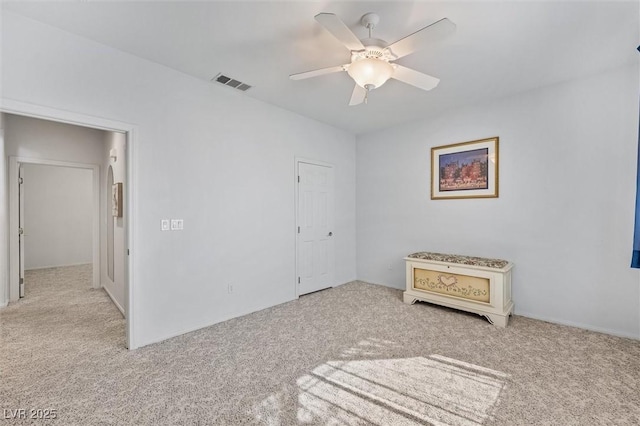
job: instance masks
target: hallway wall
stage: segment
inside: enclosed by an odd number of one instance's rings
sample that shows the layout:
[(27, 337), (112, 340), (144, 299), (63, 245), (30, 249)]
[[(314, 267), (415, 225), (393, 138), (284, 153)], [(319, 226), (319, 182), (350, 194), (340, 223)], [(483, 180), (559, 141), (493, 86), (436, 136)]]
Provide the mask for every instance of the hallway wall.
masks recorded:
[(17, 156), (30, 158), (93, 164), (101, 164), (103, 157), (103, 145), (104, 131), (39, 119), (10, 114), (5, 114), (5, 134), (6, 156)]
[[(126, 255), (125, 251), (127, 246), (126, 237), (126, 223), (128, 219), (126, 213), (126, 205), (123, 206), (123, 217), (117, 218), (112, 216), (108, 209), (110, 193), (102, 197), (101, 214), (101, 220), (102, 250), (101, 257), (102, 261), (101, 280), (102, 284), (123, 314), (126, 312), (125, 299), (125, 263)], [(109, 190), (107, 179), (109, 166), (113, 171), (113, 183), (123, 183), (123, 200), (126, 200), (126, 190), (127, 186), (126, 175), (126, 134), (114, 132), (104, 132), (103, 160), (101, 166), (101, 186)], [(108, 222), (113, 221), (113, 280), (109, 276), (108, 271), (109, 265), (108, 252), (110, 248), (107, 242), (109, 227)], [(115, 148), (117, 156), (115, 160), (109, 157), (110, 150)]]
[[(13, 156), (35, 160), (45, 160), (69, 163), (81, 163), (85, 165), (99, 165), (103, 158), (103, 145), (104, 131), (33, 118), (10, 114), (5, 114), (5, 159)], [(6, 293), (13, 299), (17, 298), (17, 290), (15, 286)], [(97, 284), (100, 276), (96, 270), (93, 281)]]
[(28, 164), (23, 164), (22, 170), (24, 197), (24, 214), (25, 270), (92, 263), (93, 201), (92, 170), (84, 169)]
[[(8, 283), (8, 251), (7, 244), (0, 244), (0, 278), (3, 282)], [(7, 200), (7, 161), (0, 161), (0, 200)], [(7, 208), (0, 208), (0, 241), (7, 241), (7, 236), (6, 232), (8, 225)], [(0, 113), (0, 158), (5, 159), (5, 121), (5, 113)], [(9, 286), (5, 284), (5, 287), (0, 286), (0, 307), (4, 307), (8, 304), (9, 296)]]

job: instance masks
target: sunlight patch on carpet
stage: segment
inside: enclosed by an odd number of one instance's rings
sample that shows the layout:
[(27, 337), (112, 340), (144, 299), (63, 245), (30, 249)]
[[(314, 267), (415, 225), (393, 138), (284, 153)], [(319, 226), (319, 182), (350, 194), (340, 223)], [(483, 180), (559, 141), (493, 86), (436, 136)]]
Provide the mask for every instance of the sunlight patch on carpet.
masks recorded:
[(258, 405), (254, 407), (253, 414), (256, 420), (261, 424), (271, 426), (280, 426), (282, 423), (281, 419), (283, 415), (283, 408), (282, 393), (278, 392), (273, 394), (266, 398)]
[(343, 351), (340, 355), (341, 358), (362, 358), (379, 357), (390, 350), (397, 349), (401, 349), (401, 345), (395, 342), (387, 340), (375, 338), (368, 338), (357, 343), (356, 347), (349, 348)]
[(301, 423), (347, 424), (412, 425), (428, 423), (436, 425), (480, 425), (489, 418), (505, 384), (506, 375), (500, 372), (438, 355), (433, 355), (427, 358), (421, 357), (393, 359), (345, 361), (330, 361), (314, 369), (311, 374), (300, 377), (297, 382), (299, 388), (297, 421)]

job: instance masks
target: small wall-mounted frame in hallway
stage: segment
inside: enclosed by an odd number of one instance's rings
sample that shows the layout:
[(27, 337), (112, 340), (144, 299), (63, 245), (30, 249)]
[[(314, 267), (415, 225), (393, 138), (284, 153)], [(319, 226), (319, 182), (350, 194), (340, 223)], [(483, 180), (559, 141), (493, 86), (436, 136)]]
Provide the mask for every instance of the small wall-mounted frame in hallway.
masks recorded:
[(112, 216), (117, 217), (123, 217), (122, 196), (122, 183), (120, 182), (116, 183), (112, 186)]

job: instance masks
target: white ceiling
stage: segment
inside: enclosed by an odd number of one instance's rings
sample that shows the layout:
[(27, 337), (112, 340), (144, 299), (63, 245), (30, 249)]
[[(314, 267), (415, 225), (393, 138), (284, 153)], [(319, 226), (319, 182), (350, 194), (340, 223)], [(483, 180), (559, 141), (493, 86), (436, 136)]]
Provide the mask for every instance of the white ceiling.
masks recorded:
[[(435, 2), (431, 1), (261, 2), (3, 2), (4, 8), (206, 80), (220, 72), (255, 86), (241, 96), (249, 96), (358, 134), (435, 114), (450, 108), (473, 104), (637, 62), (640, 26), (639, 2), (591, 2), (511, 1)], [(391, 43), (443, 17), (447, 17), (458, 25), (455, 35), (401, 59), (398, 63), (440, 78), (440, 85), (428, 93), (393, 80), (371, 93), (367, 105), (347, 106), (354, 84), (345, 72), (299, 81), (289, 81), (288, 74), (349, 63), (349, 52), (313, 19), (320, 12), (336, 13), (361, 38), (366, 37), (366, 29), (359, 25), (359, 19), (366, 12), (377, 12), (382, 19), (373, 35)]]

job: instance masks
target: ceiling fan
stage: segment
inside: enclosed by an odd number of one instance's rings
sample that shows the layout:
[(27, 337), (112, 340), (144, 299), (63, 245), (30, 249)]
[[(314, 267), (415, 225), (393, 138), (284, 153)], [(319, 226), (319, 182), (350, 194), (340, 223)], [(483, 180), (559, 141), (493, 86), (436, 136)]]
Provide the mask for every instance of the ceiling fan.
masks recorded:
[(290, 75), (290, 79), (299, 80), (331, 73), (346, 71), (356, 83), (350, 100), (349, 105), (356, 105), (367, 102), (369, 91), (381, 87), (390, 77), (424, 90), (431, 90), (439, 84), (439, 79), (392, 62), (410, 54), (429, 43), (443, 38), (454, 32), (456, 28), (455, 24), (448, 19), (444, 18), (405, 37), (391, 44), (379, 39), (370, 37), (372, 30), (378, 24), (380, 19), (376, 13), (367, 13), (361, 19), (360, 23), (369, 30), (369, 37), (361, 40), (356, 36), (342, 20), (332, 13), (320, 13), (314, 18), (351, 52), (351, 62), (347, 64), (314, 70)]

